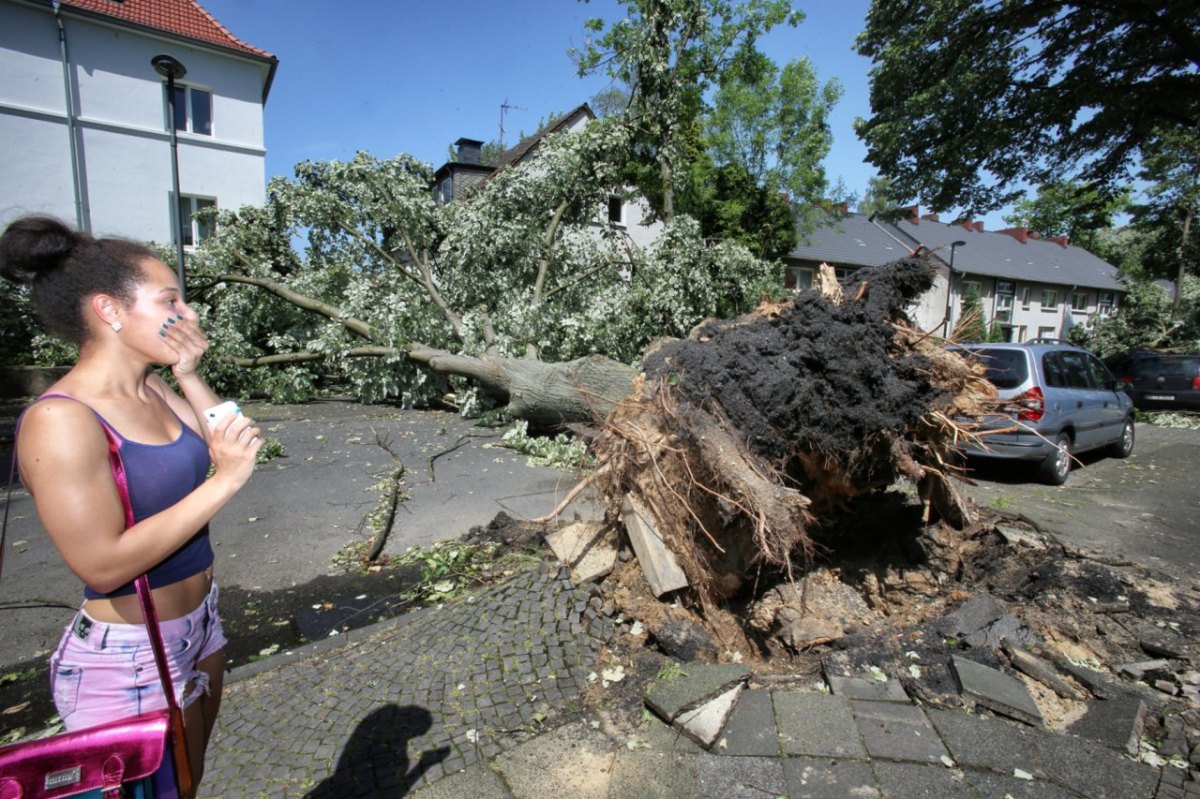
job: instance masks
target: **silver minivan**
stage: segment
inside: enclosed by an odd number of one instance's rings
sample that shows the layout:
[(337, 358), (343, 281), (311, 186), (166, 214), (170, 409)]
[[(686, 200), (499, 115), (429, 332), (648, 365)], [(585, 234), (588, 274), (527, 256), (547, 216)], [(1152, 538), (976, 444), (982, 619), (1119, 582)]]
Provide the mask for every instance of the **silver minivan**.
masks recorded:
[(1039, 479), (1054, 486), (1064, 484), (1072, 466), (1072, 454), (1104, 447), (1115, 457), (1126, 458), (1133, 452), (1135, 432), (1132, 401), (1121, 383), (1100, 360), (1086, 350), (1071, 345), (1040, 341), (1025, 343), (990, 343), (954, 345), (966, 356), (976, 358), (985, 366), (987, 379), (995, 386), (1008, 415), (986, 420), (982, 445), (969, 447), (964, 452), (971, 457), (1035, 462)]

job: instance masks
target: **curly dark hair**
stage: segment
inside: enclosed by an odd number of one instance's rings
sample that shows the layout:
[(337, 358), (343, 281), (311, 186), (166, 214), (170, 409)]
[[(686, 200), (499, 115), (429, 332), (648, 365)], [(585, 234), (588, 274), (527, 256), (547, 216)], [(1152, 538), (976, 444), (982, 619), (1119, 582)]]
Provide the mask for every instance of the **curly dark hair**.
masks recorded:
[(74, 230), (58, 219), (46, 216), (26, 216), (13, 221), (0, 237), (0, 275), (13, 282), (30, 286), (33, 305), (39, 319), (47, 332), (71, 343), (80, 344), (88, 337), (85, 309), (87, 299), (97, 293), (107, 294), (126, 302), (133, 302), (137, 284), (144, 278), (138, 261), (156, 256), (146, 245), (120, 238), (99, 238)]

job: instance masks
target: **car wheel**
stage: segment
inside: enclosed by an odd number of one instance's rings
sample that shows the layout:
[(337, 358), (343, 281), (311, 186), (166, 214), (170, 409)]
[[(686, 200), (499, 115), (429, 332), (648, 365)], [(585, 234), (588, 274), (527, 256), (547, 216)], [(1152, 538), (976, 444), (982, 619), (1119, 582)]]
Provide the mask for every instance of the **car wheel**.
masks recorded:
[(1129, 457), (1134, 449), (1135, 437), (1135, 428), (1133, 418), (1127, 418), (1123, 424), (1120, 438), (1110, 446), (1110, 454), (1114, 457), (1123, 459)]
[(1050, 485), (1061, 485), (1065, 483), (1071, 468), (1072, 455), (1071, 450), (1071, 440), (1068, 434), (1060, 433), (1055, 442), (1055, 451), (1048, 455), (1039, 467), (1039, 478), (1044, 482)]

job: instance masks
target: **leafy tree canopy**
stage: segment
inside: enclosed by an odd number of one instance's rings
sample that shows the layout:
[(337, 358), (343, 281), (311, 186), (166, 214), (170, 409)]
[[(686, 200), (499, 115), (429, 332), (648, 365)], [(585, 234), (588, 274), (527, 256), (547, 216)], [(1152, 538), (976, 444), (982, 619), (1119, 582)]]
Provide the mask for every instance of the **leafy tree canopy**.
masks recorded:
[(1126, 182), (1139, 151), (1164, 130), (1195, 129), (1200, 120), (1200, 5), (1193, 0), (1161, 0), (1157, 2), (998, 2), (994, 0), (873, 0), (866, 26), (857, 43), (858, 52), (871, 58), (871, 117), (857, 122), (857, 130), (868, 146), (868, 160), (894, 181), (900, 194), (916, 197), (939, 211), (960, 208), (977, 213), (997, 208), (1016, 198), (1019, 181), (1039, 185), (1066, 177), (1088, 183), (1100, 194), (1117, 194)]
[(1099, 231), (1112, 227), (1115, 216), (1128, 208), (1132, 191), (1127, 188), (1114, 195), (1099, 191), (1093, 186), (1067, 181), (1058, 181), (1039, 186), (1035, 197), (1025, 197), (1014, 204), (1012, 213), (1004, 216), (1004, 221), (1011, 226), (1023, 226), (1045, 237), (1066, 235), (1074, 243), (1092, 252)]

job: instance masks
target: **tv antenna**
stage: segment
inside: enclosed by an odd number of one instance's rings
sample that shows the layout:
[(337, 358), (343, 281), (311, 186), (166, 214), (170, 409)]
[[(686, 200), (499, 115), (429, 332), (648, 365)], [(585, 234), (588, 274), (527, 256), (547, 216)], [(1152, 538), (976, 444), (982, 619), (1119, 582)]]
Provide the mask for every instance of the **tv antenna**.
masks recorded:
[(500, 106), (499, 141), (499, 145), (502, 151), (504, 148), (504, 138), (505, 130), (504, 121), (506, 112), (510, 109), (519, 110), (528, 110), (527, 107), (509, 104), (507, 96), (504, 101)]

